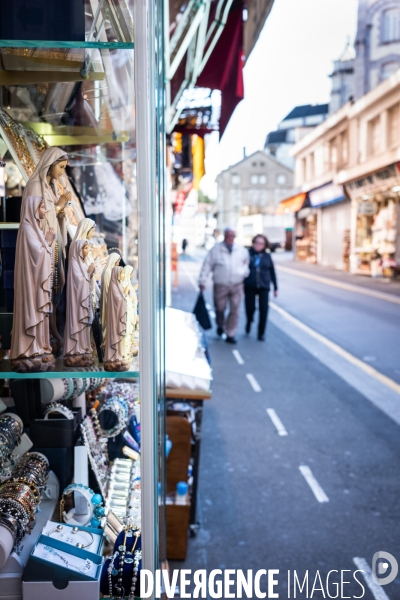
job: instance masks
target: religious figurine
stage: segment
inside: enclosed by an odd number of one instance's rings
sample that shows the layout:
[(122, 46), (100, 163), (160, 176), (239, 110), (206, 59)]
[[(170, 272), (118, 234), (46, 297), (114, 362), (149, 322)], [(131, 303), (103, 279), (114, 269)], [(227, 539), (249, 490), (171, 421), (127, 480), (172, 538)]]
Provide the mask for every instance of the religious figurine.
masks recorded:
[(137, 296), (134, 287), (131, 282), (132, 275), (134, 270), (132, 266), (128, 265), (124, 267), (124, 280), (123, 278), (124, 291), (127, 301), (127, 336), (126, 346), (130, 356), (135, 357), (138, 353), (138, 349), (135, 345), (135, 335), (137, 316)]
[(118, 253), (113, 253), (108, 256), (107, 261), (102, 273), (101, 284), (100, 311), (101, 316), (102, 332), (102, 347), (105, 348), (106, 338), (106, 323), (108, 292), (112, 270), (114, 267), (119, 265), (121, 257)]
[[(95, 232), (96, 222), (89, 218), (83, 218), (79, 223), (72, 243), (74, 242), (80, 240), (90, 240), (93, 236)], [(96, 282), (95, 276), (92, 276), (90, 281), (92, 294), (93, 307), (98, 306), (100, 298), (100, 289)], [(91, 247), (88, 244), (87, 254), (85, 262), (88, 266), (94, 264), (94, 260)], [(69, 260), (71, 255), (71, 249), (72, 245), (71, 243), (70, 249), (70, 253)]]
[(46, 216), (46, 210), (45, 203), (40, 196), (27, 196), (21, 208), (21, 221), (17, 238), (15, 267), (14, 274), (14, 303), (12, 337), (10, 355), (11, 368), (17, 372), (26, 373), (52, 370), (56, 362), (51, 350), (49, 327), (49, 316), (52, 310), (52, 247), (55, 237), (55, 230), (51, 226), (44, 234), (43, 229), (43, 222)]
[(115, 267), (112, 269), (108, 292), (106, 319), (107, 327), (107, 336), (105, 345), (104, 364), (105, 371), (125, 371), (129, 370), (130, 364), (130, 358), (126, 346), (127, 312), (127, 301), (124, 293), (123, 284), (123, 279), (124, 275), (122, 267)]
[(24, 190), (22, 200), (22, 208), (27, 199), (34, 197), (40, 197), (44, 200), (46, 214), (41, 223), (41, 228), (45, 234), (52, 228), (56, 233), (52, 243), (52, 264), (53, 268), (52, 297), (53, 309), (50, 314), (50, 328), (52, 336), (56, 340), (55, 347), (57, 352), (61, 352), (62, 340), (56, 325), (56, 308), (60, 300), (65, 282), (65, 273), (64, 269), (65, 251), (67, 240), (67, 235), (64, 208), (71, 199), (71, 192), (67, 191), (58, 197), (55, 183), (64, 174), (68, 159), (67, 153), (58, 148), (52, 147), (46, 149), (37, 165)]
[(64, 366), (69, 367), (88, 367), (92, 365), (94, 360), (91, 348), (90, 327), (93, 321), (93, 313), (92, 294), (90, 281), (93, 276), (95, 267), (93, 263), (87, 266), (86, 261), (89, 251), (89, 245), (87, 240), (78, 240), (71, 243), (69, 254), (69, 263), (67, 283), (67, 301), (66, 320), (64, 340)]

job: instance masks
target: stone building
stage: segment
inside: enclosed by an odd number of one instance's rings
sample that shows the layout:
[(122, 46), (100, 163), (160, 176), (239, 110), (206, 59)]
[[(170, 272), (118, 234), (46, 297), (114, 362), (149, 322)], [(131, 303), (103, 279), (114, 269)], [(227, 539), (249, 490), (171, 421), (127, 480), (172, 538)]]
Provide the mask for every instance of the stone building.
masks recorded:
[(349, 42), (341, 57), (334, 62), (334, 69), (331, 75), (332, 81), (331, 99), (329, 112), (333, 113), (350, 100), (358, 100), (400, 68), (400, 0), (359, 0), (357, 32), (354, 49)]
[(217, 177), (218, 192), (217, 199), (218, 227), (223, 228), (229, 226), (235, 228), (241, 215), (260, 214), (274, 214), (281, 200), (290, 195), (293, 189), (293, 171), (287, 166), (265, 152), (260, 150), (244, 158), (239, 162), (220, 173)]

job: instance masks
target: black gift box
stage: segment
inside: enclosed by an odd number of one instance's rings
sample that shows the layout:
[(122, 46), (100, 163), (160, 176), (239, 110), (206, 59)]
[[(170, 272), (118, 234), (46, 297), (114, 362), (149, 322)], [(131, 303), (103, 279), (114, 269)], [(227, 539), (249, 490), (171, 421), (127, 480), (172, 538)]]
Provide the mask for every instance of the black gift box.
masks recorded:
[(74, 419), (58, 418), (52, 418), (47, 420), (41, 419), (36, 419), (30, 423), (29, 430), (29, 436), (33, 443), (42, 447), (55, 448), (67, 447), (66, 448), (74, 447), (80, 435), (81, 409), (73, 409)]

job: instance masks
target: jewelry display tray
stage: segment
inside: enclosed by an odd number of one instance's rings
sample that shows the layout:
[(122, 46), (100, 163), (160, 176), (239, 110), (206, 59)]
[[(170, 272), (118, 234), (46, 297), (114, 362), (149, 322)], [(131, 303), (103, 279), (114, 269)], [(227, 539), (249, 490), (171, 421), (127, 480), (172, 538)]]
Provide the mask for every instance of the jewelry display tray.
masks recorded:
[(44, 497), (39, 506), (39, 511), (35, 514), (36, 522), (31, 534), (24, 537), (19, 554), (13, 552), (2, 569), (0, 569), (0, 598), (13, 598), (13, 600), (22, 600), (22, 585), (21, 576), (30, 556), (31, 552), (48, 520), (51, 520), (57, 504), (59, 496), (59, 483), (57, 478), (51, 470), (50, 472), (47, 484), (47, 488), (51, 494), (51, 498)]

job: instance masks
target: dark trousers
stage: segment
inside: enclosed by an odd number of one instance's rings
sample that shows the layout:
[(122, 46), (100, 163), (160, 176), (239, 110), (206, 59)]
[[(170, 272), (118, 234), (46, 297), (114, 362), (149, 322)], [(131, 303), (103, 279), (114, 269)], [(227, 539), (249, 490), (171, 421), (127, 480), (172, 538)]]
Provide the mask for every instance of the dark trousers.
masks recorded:
[(269, 290), (265, 288), (245, 287), (245, 303), (247, 319), (250, 324), (253, 320), (253, 319), (256, 308), (256, 296), (258, 296), (259, 319), (258, 330), (258, 335), (263, 336), (265, 331), (269, 304)]

